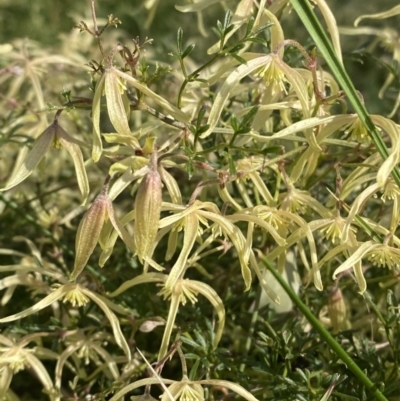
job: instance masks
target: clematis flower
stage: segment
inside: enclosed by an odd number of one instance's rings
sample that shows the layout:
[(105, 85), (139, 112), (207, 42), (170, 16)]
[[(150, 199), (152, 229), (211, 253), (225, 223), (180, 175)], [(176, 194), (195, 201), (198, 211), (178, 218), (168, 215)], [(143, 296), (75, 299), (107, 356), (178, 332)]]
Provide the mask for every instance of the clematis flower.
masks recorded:
[(234, 225), (231, 221), (221, 214), (216, 205), (210, 202), (202, 202), (197, 200), (187, 207), (181, 206), (174, 206), (173, 211), (178, 212), (173, 215), (165, 218), (160, 221), (159, 228), (170, 227), (171, 229), (178, 226), (184, 227), (184, 234), (183, 245), (179, 256), (171, 270), (166, 285), (167, 288), (172, 289), (177, 281), (183, 277), (188, 266), (187, 262), (197, 237), (203, 232), (202, 226), (208, 227), (208, 221), (215, 223), (214, 238), (221, 234), (230, 239), (237, 251), (240, 263), (246, 290), (249, 289), (251, 282), (251, 272), (249, 268), (249, 251), (246, 247), (246, 240), (240, 229)]
[[(123, 396), (139, 387), (162, 383), (164, 388), (166, 385), (170, 385), (164, 394), (160, 397), (162, 401), (171, 400), (170, 395), (172, 394), (174, 400), (187, 401), (203, 401), (204, 393), (199, 386), (212, 386), (225, 388), (233, 391), (248, 401), (259, 401), (251, 393), (241, 386), (235, 383), (224, 380), (214, 379), (210, 379), (195, 381), (189, 380), (185, 374), (181, 381), (175, 381), (158, 376), (139, 380), (134, 382), (123, 388), (111, 397), (109, 401), (119, 401)], [(148, 397), (145, 394), (144, 397)]]
[(112, 328), (115, 340), (117, 344), (124, 352), (129, 361), (131, 358), (131, 351), (121, 330), (118, 319), (112, 310), (113, 309), (121, 313), (127, 314), (128, 312), (122, 308), (114, 304), (110, 301), (98, 294), (89, 290), (81, 284), (75, 283), (65, 283), (60, 285), (48, 295), (34, 305), (22, 311), (4, 318), (0, 319), (0, 323), (5, 323), (15, 321), (21, 319), (38, 312), (47, 307), (60, 300), (71, 303), (73, 307), (82, 307), (91, 301), (95, 302), (104, 313), (108, 319)]
[(393, 269), (399, 270), (400, 266), (400, 249), (387, 245), (388, 236), (382, 245), (373, 241), (368, 241), (360, 245), (351, 256), (334, 271), (333, 278), (334, 280), (341, 273), (352, 268), (356, 274), (356, 278), (360, 288), (360, 293), (364, 292), (366, 288), (365, 279), (364, 279), (360, 286), (360, 281), (358, 278), (359, 272), (355, 271), (356, 267), (361, 264), (361, 260), (366, 258), (374, 265), (380, 267), (387, 267), (392, 270)]
[(162, 296), (171, 300), (168, 316), (162, 342), (159, 353), (159, 360), (163, 358), (167, 353), (170, 340), (176, 317), (180, 304), (185, 305), (188, 299), (193, 304), (197, 302), (197, 295), (201, 294), (212, 304), (218, 316), (219, 321), (213, 344), (216, 349), (221, 338), (225, 322), (225, 309), (222, 300), (213, 288), (206, 284), (196, 280), (180, 279), (176, 281), (172, 289), (167, 284), (169, 276), (161, 273), (144, 273), (122, 284), (118, 289), (113, 292), (108, 294), (109, 297), (115, 297), (126, 291), (136, 285), (152, 282), (164, 284), (158, 295)]
[[(120, 379), (120, 375), (116, 361), (117, 358), (111, 356), (104, 347), (107, 343), (114, 340), (110, 334), (102, 332), (98, 332), (96, 328), (90, 329), (89, 327), (90, 332), (87, 334), (82, 330), (75, 330), (67, 332), (63, 338), (66, 345), (65, 350), (58, 356), (57, 363), (55, 370), (55, 386), (60, 395), (61, 393), (62, 377), (64, 366), (68, 365), (68, 359), (73, 359), (76, 363), (76, 358), (83, 359), (86, 366), (92, 361), (101, 369), (109, 372), (114, 380), (116, 381)], [(56, 401), (61, 401), (61, 396), (57, 397)]]
[[(51, 401), (56, 401), (56, 396), (53, 382), (44, 366), (39, 358), (42, 357), (49, 359), (57, 360), (59, 354), (40, 346), (40, 338), (51, 334), (49, 333), (34, 333), (21, 338), (12, 339), (8, 336), (0, 334), (0, 399), (3, 400), (7, 393), (12, 380), (12, 377), (20, 371), (28, 369), (33, 371), (45, 389)], [(33, 348), (26, 348), (32, 342), (39, 343)]]
[(85, 203), (89, 194), (89, 186), (80, 146), (87, 146), (84, 143), (73, 138), (58, 124), (57, 117), (53, 122), (36, 140), (32, 149), (17, 172), (9, 181), (4, 188), (0, 189), (0, 191), (5, 191), (14, 187), (26, 179), (34, 170), (46, 154), (51, 146), (58, 148), (65, 148), (70, 154), (73, 160), (76, 172), (78, 184), (83, 197), (83, 203)]

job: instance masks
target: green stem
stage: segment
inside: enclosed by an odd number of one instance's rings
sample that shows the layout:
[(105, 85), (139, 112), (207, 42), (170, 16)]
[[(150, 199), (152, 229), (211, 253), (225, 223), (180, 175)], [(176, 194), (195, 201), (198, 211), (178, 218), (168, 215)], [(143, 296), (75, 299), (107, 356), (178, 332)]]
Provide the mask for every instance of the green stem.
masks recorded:
[(324, 327), (305, 304), (301, 300), (288, 284), (265, 257), (262, 261), (266, 267), (273, 275), (294, 303), (307, 319), (315, 330), (319, 333), (322, 338), (328, 345), (353, 373), (358, 379), (375, 397), (378, 401), (388, 401), (387, 399), (375, 385), (365, 374), (356, 363)]

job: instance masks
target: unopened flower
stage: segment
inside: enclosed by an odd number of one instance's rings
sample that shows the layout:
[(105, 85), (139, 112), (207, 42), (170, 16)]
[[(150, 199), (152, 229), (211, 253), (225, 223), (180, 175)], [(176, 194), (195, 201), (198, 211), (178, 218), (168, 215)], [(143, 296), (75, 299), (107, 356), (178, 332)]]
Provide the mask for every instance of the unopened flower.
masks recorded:
[(58, 120), (56, 118), (51, 125), (37, 138), (32, 149), (16, 173), (7, 184), (4, 188), (0, 189), (0, 191), (5, 191), (14, 187), (26, 179), (30, 175), (46, 154), (52, 145), (54, 148), (66, 148), (73, 160), (76, 172), (78, 184), (85, 202), (89, 193), (89, 186), (84, 164), (84, 162), (80, 147), (83, 143), (73, 138), (58, 124)]
[(112, 203), (107, 193), (108, 187), (107, 183), (103, 188), (101, 193), (98, 195), (81, 221), (76, 236), (76, 253), (74, 269), (70, 277), (71, 281), (75, 280), (85, 267), (89, 258), (93, 252), (96, 245), (99, 240), (101, 231), (106, 220), (110, 220), (115, 230), (132, 252), (135, 252), (135, 244), (123, 226), (118, 220), (115, 215)]
[(162, 202), (162, 183), (160, 175), (157, 169), (157, 154), (155, 151), (151, 158), (149, 172), (143, 178), (138, 189), (135, 200), (135, 212), (134, 231), (138, 257), (142, 264), (145, 259), (150, 256), (157, 235)]

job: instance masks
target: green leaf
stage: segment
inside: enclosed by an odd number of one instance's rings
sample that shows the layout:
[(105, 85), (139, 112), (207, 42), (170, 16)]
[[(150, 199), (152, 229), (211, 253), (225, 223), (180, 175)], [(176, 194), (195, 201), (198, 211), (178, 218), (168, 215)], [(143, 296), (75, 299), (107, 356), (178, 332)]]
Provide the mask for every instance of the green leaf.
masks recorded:
[(181, 57), (183, 59), (189, 55), (190, 55), (190, 53), (194, 50), (195, 46), (195, 44), (192, 44), (188, 46), (183, 53)]
[(191, 178), (192, 177), (194, 173), (194, 169), (193, 162), (190, 158), (187, 163), (187, 172), (190, 180)]
[(234, 58), (241, 64), (247, 64), (247, 61), (243, 58), (239, 56), (236, 54), (229, 54)]
[[(197, 358), (190, 371), (189, 375), (189, 379), (195, 381), (197, 377), (197, 371), (200, 364), (200, 358)], [(186, 354), (185, 356), (187, 356)]]
[(196, 123), (196, 127), (198, 130), (201, 126), (202, 121), (204, 117), (205, 113), (207, 109), (205, 105), (204, 105), (200, 108)]
[(240, 127), (241, 128), (248, 126), (257, 113), (259, 109), (259, 106), (257, 105), (253, 107), (252, 107), (248, 113), (244, 116), (241, 122)]
[(246, 33), (245, 37), (248, 37), (251, 33), (254, 26), (255, 20), (255, 18), (253, 17), (251, 17), (248, 22), (246, 29)]
[(230, 21), (231, 23), (231, 12), (232, 11), (228, 10), (227, 11), (225, 14), (223, 28), (224, 33), (226, 34), (228, 29), (231, 28)]
[(203, 348), (200, 345), (190, 338), (183, 336), (181, 336), (180, 339), (182, 342), (193, 347), (194, 348), (199, 349)]
[(253, 33), (253, 35), (257, 35), (262, 32), (274, 26), (274, 23), (270, 22), (256, 29)]
[(209, 129), (209, 125), (207, 124), (203, 126), (198, 129), (197, 132), (198, 135), (203, 134), (201, 133), (205, 132)]
[(183, 36), (183, 31), (181, 27), (179, 27), (177, 33), (177, 45), (178, 55), (182, 56), (182, 52), (183, 46), (182, 48)]
[(236, 117), (234, 116), (232, 116), (230, 122), (231, 122), (231, 126), (234, 131), (236, 132), (239, 128), (238, 121)]
[(231, 49), (229, 50), (229, 54), (237, 53), (238, 51), (242, 50), (245, 46), (245, 44), (243, 43), (241, 43), (235, 46)]

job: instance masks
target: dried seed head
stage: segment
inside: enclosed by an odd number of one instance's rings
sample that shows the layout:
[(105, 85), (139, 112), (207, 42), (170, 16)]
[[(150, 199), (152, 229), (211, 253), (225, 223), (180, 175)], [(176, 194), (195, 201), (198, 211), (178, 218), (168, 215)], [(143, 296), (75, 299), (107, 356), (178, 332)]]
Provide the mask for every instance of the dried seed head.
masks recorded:
[(108, 196), (104, 193), (98, 195), (80, 223), (77, 234), (75, 248), (76, 246), (76, 255), (74, 269), (70, 277), (71, 281), (76, 279), (78, 275), (82, 272), (98, 241), (102, 227), (103, 227), (108, 207), (109, 201)]
[(346, 327), (347, 321), (346, 317), (347, 313), (347, 309), (345, 303), (341, 290), (339, 288), (335, 288), (330, 294), (328, 302), (328, 314), (333, 328), (333, 332), (336, 333), (340, 331)]
[(157, 170), (157, 154), (153, 153), (149, 172), (145, 175), (140, 184), (136, 195), (135, 204), (135, 214), (134, 231), (138, 257), (142, 263), (151, 251), (157, 234), (162, 202), (162, 183), (160, 175)]

